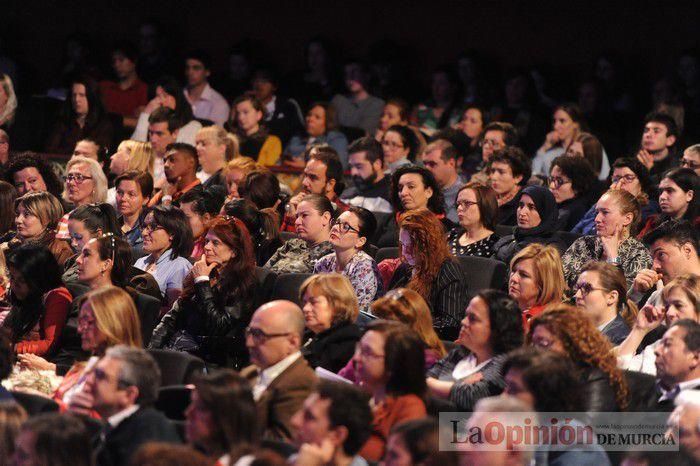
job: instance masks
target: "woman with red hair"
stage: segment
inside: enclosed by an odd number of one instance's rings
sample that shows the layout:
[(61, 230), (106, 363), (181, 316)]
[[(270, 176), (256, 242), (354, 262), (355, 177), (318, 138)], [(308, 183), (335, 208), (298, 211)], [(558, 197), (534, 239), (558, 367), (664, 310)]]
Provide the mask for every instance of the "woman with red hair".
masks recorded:
[(187, 352), (219, 365), (241, 369), (247, 362), (244, 331), (256, 306), (257, 283), (255, 273), (255, 257), (250, 234), (242, 221), (232, 217), (217, 217), (212, 222), (206, 237), (203, 255), (194, 265), (184, 282), (182, 295), (157, 326), (150, 343), (150, 348), (161, 348)]

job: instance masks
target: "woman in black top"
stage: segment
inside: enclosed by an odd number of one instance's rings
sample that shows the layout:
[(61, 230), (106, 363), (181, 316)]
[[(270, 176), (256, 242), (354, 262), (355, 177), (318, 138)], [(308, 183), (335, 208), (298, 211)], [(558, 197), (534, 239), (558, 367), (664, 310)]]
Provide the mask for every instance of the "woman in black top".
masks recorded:
[(494, 233), (496, 216), (498, 212), (498, 206), (495, 192), (490, 187), (477, 183), (468, 183), (458, 191), (456, 202), (459, 225), (450, 231), (448, 237), (448, 243), (451, 253), (455, 256), (470, 256), (491, 257), (495, 252), (494, 246), (500, 237)]
[(592, 192), (596, 182), (595, 175), (588, 161), (583, 158), (564, 155), (554, 159), (550, 167), (549, 188), (556, 201), (558, 209), (558, 231), (571, 231), (586, 213), (594, 196)]

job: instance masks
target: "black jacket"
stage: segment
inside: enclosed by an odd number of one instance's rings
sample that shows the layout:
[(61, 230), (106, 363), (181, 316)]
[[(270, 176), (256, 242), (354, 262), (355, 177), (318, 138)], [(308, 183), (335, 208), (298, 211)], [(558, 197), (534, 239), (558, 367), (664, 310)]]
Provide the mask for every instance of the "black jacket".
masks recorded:
[(629, 334), (631, 329), (622, 317), (618, 314), (615, 319), (603, 328), (601, 332), (610, 340), (613, 345), (618, 345), (623, 342)]
[(301, 350), (302, 354), (312, 368), (322, 367), (332, 372), (336, 373), (345, 366), (353, 356), (355, 347), (361, 336), (361, 332), (358, 326), (353, 323), (345, 322), (334, 326), (316, 335), (311, 336)]
[(562, 231), (571, 231), (587, 212), (590, 206), (590, 202), (586, 196), (582, 195), (562, 202), (557, 205), (559, 213), (558, 220), (557, 230)]

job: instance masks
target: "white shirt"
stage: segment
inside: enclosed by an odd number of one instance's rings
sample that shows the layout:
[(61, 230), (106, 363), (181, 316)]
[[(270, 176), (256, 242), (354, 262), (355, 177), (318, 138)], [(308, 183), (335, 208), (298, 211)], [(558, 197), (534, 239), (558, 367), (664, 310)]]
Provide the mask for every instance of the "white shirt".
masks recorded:
[(276, 107), (276, 96), (273, 96), (271, 100), (265, 105), (266, 113), (265, 121), (271, 121), (275, 111)]
[(230, 108), (224, 97), (216, 91), (207, 83), (199, 98), (193, 101), (190, 97), (187, 89), (182, 90), (193, 108), (193, 113), (196, 118), (209, 120), (221, 126), (227, 121), (230, 113)]
[(658, 340), (646, 346), (641, 353), (633, 355), (618, 356), (618, 367), (623, 370), (628, 370), (640, 372), (651, 375), (656, 376), (656, 368), (655, 364), (656, 358), (655, 351), (656, 347), (660, 344), (660, 340)]
[(458, 362), (453, 371), (452, 376), (454, 380), (461, 380), (477, 372), (483, 368), (487, 364), (488, 364), (491, 358), (485, 361), (480, 364), (477, 364), (477, 360), (475, 354), (471, 354), (459, 362)]
[(112, 428), (116, 428), (120, 423), (133, 414), (141, 407), (137, 403), (111, 416), (107, 420)]
[(257, 381), (253, 388), (254, 399), (258, 401), (264, 392), (275, 379), (290, 366), (301, 356), (301, 352), (297, 351), (283, 359), (277, 363), (261, 371)]

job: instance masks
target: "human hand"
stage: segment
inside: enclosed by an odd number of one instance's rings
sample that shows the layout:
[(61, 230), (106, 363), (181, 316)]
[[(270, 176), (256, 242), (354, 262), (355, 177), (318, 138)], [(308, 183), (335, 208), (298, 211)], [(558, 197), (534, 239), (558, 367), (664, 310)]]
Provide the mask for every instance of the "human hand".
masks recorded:
[(639, 311), (635, 325), (636, 328), (648, 333), (661, 325), (665, 317), (665, 310), (661, 307), (655, 307), (651, 304), (647, 304)]
[(216, 266), (217, 264), (213, 262), (211, 264), (207, 264), (206, 257), (204, 253), (199, 260), (194, 263), (192, 270), (193, 277), (207, 276), (208, 277), (210, 276), (211, 272)]
[(162, 101), (161, 97), (157, 96), (152, 99), (148, 103), (144, 109), (144, 113), (146, 113), (150, 114), (154, 111), (162, 106)]
[(300, 192), (291, 198), (289, 200), (286, 207), (286, 216), (294, 218), (296, 217), (296, 213), (299, 203), (308, 195), (304, 192)]
[(643, 149), (638, 152), (637, 157), (637, 158), (648, 170), (652, 169), (654, 165), (654, 161), (653, 157), (647, 150)]
[(661, 278), (661, 274), (657, 273), (656, 271), (649, 269), (642, 269), (636, 275), (632, 286), (634, 290), (640, 293), (645, 293), (654, 287)]
[(330, 463), (335, 452), (335, 448), (331, 441), (327, 438), (323, 439), (320, 445), (304, 443), (299, 450), (295, 463), (295, 465), (312, 466), (322, 466)]
[(39, 370), (55, 370), (56, 366), (43, 358), (39, 356), (29, 353), (23, 353), (17, 355), (17, 359), (22, 369)]
[(87, 384), (83, 389), (73, 394), (67, 407), (69, 411), (78, 414), (89, 415), (93, 408), (94, 404), (94, 398), (91, 391), (86, 390)]
[(461, 383), (472, 384), (476, 383), (484, 379), (483, 373), (481, 372), (477, 372), (460, 381)]
[(617, 224), (614, 231), (611, 235), (601, 235), (600, 238), (603, 247), (604, 255), (606, 259), (613, 259), (618, 257), (619, 246), (622, 241), (622, 232), (624, 231), (624, 227), (620, 224)]
[(555, 131), (550, 131), (546, 136), (545, 142), (543, 146), (543, 150), (545, 150), (545, 151), (549, 149), (560, 142), (561, 140), (559, 133)]

